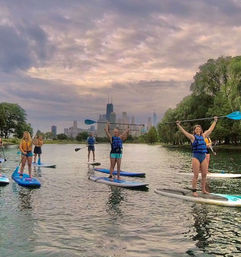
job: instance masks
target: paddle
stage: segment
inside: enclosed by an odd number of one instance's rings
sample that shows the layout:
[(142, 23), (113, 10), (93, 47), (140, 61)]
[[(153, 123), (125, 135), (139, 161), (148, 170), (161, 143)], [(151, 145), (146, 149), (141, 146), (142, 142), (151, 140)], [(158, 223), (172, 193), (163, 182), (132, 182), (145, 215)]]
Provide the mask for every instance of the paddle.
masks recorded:
[[(86, 119), (85, 122), (86, 125), (91, 125), (97, 123), (107, 123), (107, 121), (96, 121), (88, 119)], [(132, 126), (130, 125), (139, 126), (146, 126), (143, 124), (137, 124), (123, 123), (113, 123), (109, 122), (109, 124), (116, 124), (123, 125), (127, 125)]]
[[(229, 114), (217, 117), (220, 118), (228, 118), (234, 120), (241, 120), (241, 113), (240, 111), (237, 111), (233, 112)], [(212, 117), (205, 117), (207, 118), (192, 119), (179, 121), (183, 123), (184, 122), (198, 121), (203, 120), (210, 120), (214, 118)], [(175, 123), (177, 122), (165, 122), (165, 124), (170, 124)]]
[(79, 148), (75, 148), (75, 152), (76, 152), (89, 146), (84, 146), (86, 147)]

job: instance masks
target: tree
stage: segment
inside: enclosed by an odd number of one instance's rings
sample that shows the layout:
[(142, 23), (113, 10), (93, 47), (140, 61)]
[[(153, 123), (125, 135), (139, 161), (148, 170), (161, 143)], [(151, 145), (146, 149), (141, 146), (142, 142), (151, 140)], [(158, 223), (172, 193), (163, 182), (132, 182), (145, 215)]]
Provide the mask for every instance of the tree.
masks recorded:
[(84, 131), (82, 132), (81, 132), (76, 136), (76, 140), (79, 141), (86, 141), (89, 135), (88, 132)]
[(29, 131), (31, 133), (33, 132), (30, 124), (26, 122), (26, 114), (24, 109), (22, 108), (17, 104), (15, 104), (3, 102), (4, 103), (0, 103), (0, 135), (3, 137), (7, 138), (12, 134), (20, 138), (25, 130)]
[(57, 139), (61, 140), (65, 140), (68, 139), (67, 135), (66, 135), (62, 133), (57, 135)]
[(146, 142), (152, 144), (153, 144), (158, 141), (158, 137), (156, 129), (153, 125), (148, 132), (146, 136)]

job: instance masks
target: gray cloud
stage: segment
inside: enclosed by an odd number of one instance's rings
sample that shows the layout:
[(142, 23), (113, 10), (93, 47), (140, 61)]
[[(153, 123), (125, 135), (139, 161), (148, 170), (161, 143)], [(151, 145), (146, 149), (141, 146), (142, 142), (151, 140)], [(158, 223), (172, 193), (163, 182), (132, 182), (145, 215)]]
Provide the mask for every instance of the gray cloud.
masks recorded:
[(241, 4), (235, 0), (161, 0), (150, 0), (146, 1), (130, 0), (97, 0), (89, 1), (71, 0), (33, 1), (23, 0), (20, 5), (19, 0), (0, 0), (0, 100), (18, 103), (27, 110), (29, 119), (35, 127), (46, 128), (56, 121), (59, 125), (69, 123), (74, 119), (81, 120), (87, 117), (97, 119), (99, 112), (104, 112), (108, 95), (112, 96), (117, 112), (126, 111), (144, 121), (154, 110), (161, 115), (170, 107), (174, 107), (181, 99), (189, 93), (189, 86), (193, 77), (199, 66), (211, 58), (228, 55), (240, 55), (241, 47), (240, 43), (241, 35)]

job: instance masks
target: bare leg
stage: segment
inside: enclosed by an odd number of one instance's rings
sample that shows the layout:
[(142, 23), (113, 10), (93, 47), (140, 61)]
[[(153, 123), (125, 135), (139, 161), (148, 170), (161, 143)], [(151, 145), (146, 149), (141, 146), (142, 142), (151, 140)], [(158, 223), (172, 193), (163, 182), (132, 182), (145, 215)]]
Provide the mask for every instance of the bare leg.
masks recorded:
[(90, 151), (88, 151), (88, 161), (89, 163), (90, 155)]
[(95, 162), (95, 151), (92, 151), (93, 155), (93, 162)]
[(29, 175), (32, 179), (32, 157), (31, 156), (27, 158), (28, 163), (28, 167)]
[(121, 158), (115, 160), (117, 160), (117, 178), (119, 181), (120, 177), (120, 172), (121, 162)]
[(34, 155), (34, 163), (36, 163), (37, 154), (35, 152)]
[[(193, 172), (192, 187), (193, 190), (197, 190), (197, 185), (198, 177), (200, 169), (200, 163), (198, 159), (194, 158), (192, 158), (192, 166)], [(198, 195), (196, 191), (193, 191), (193, 196), (197, 197)]]
[(201, 164), (202, 181), (202, 192), (206, 194), (209, 193), (206, 189), (206, 179), (207, 181), (206, 177), (207, 179), (208, 165), (206, 158)]
[(110, 158), (110, 177), (112, 177), (112, 176), (116, 162), (116, 159), (112, 158)]
[(27, 157), (26, 156), (22, 156), (21, 166), (20, 171), (20, 175), (24, 174), (23, 173), (23, 172), (25, 165)]
[(210, 154), (206, 154), (207, 166), (207, 171), (209, 168), (210, 158)]
[(38, 154), (38, 163), (41, 164), (41, 156), (42, 155)]

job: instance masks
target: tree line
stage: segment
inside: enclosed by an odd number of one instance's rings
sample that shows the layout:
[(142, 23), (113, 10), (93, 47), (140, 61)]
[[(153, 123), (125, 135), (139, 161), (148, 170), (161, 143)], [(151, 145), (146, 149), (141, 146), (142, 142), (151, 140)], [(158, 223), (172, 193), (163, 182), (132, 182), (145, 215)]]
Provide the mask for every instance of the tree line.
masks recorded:
[[(158, 125), (158, 130), (160, 141), (164, 143), (178, 144), (182, 144), (188, 141), (184, 135), (178, 130), (175, 121), (178, 120), (194, 119), (206, 117), (221, 116), (226, 115), (234, 111), (241, 110), (241, 56), (235, 57), (220, 57), (217, 59), (211, 59), (199, 67), (199, 71), (195, 74), (193, 83), (190, 85), (191, 94), (183, 99), (174, 109), (168, 109), (165, 114), (162, 120)], [(241, 142), (241, 122), (224, 118), (219, 120), (212, 136), (212, 140), (216, 140), (221, 143), (230, 144), (237, 144)], [(206, 130), (212, 121), (208, 120), (184, 123), (183, 124), (186, 130), (191, 132), (194, 125), (198, 123)], [(171, 124), (167, 124), (167, 122), (175, 122)]]

